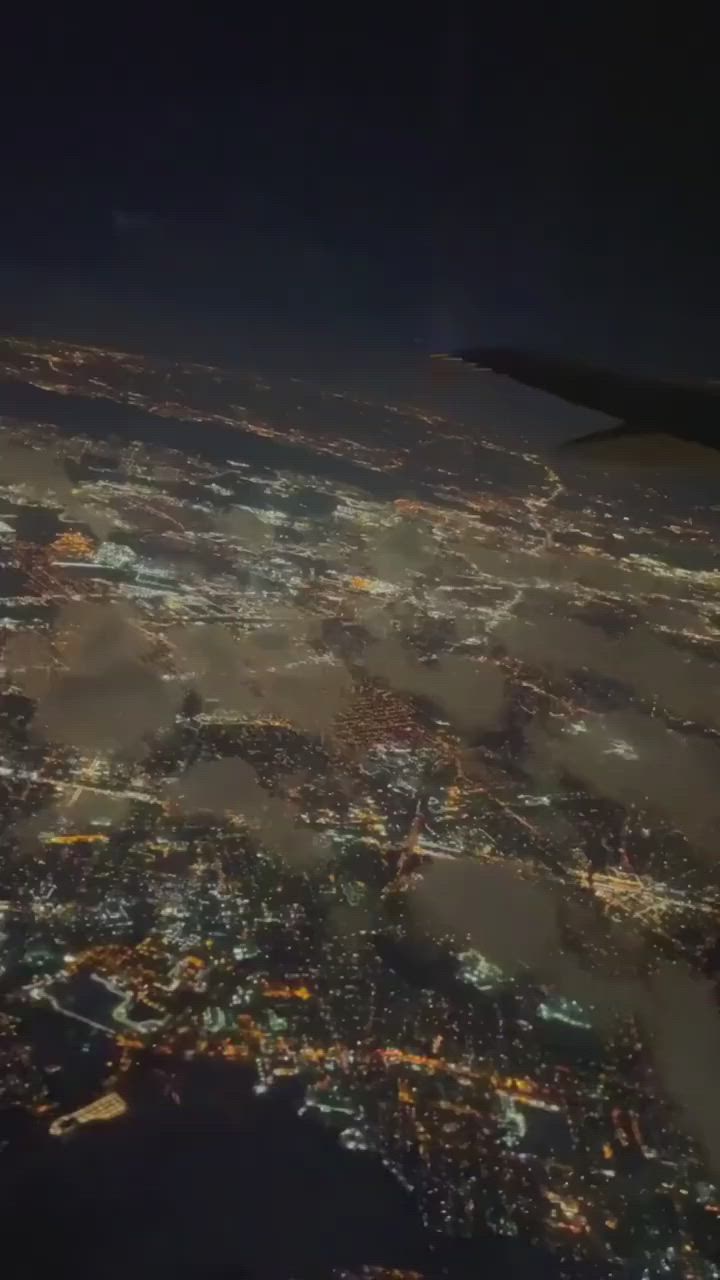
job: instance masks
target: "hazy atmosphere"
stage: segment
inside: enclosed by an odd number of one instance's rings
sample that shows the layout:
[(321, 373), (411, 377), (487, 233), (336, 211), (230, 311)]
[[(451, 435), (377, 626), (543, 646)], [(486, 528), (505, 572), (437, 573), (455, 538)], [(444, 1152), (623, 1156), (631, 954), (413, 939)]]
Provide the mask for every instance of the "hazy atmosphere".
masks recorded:
[(30, 32), (15, 15), (6, 54), (0, 264), (0, 1170), (11, 1277), (58, 1265), (70, 1275), (447, 1280), (467, 1276), (706, 1280), (720, 1277), (720, 792), (720, 425), (714, 40), (700, 22), (615, 20), (600, 11), (479, 15), (458, 5), (432, 19), (378, 11), (315, 21), (303, 13), (113, 22), (106, 37), (64, 15)]

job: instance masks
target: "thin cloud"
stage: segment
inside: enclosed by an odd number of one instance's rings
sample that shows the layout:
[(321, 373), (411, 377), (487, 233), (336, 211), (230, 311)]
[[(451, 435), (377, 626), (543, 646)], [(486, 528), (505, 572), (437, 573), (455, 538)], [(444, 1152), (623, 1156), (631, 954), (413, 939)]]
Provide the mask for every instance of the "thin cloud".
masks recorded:
[(173, 721), (179, 696), (151, 670), (140, 662), (128, 660), (86, 675), (66, 674), (55, 677), (40, 702), (32, 722), (32, 731), (39, 737), (87, 752), (105, 753), (138, 749), (147, 736), (169, 726)]
[(153, 652), (153, 638), (145, 631), (141, 617), (128, 606), (119, 603), (106, 605), (89, 602), (73, 602), (62, 606), (58, 613), (54, 628), (55, 646), (59, 661), (73, 675), (99, 674), (120, 663), (147, 660)]
[(319, 735), (330, 734), (340, 713), (350, 705), (354, 691), (352, 679), (346, 669), (339, 663), (316, 662), (297, 664), (277, 673), (267, 673), (261, 680), (262, 699), (271, 714), (289, 720), (308, 734)]
[(59, 505), (65, 506), (68, 499), (72, 499), (72, 487), (66, 471), (56, 457), (45, 448), (37, 449), (9, 442), (0, 437), (0, 474), (3, 486), (18, 488), (31, 500), (41, 502), (55, 501)]
[(234, 637), (225, 627), (217, 626), (178, 629), (169, 634), (178, 670), (193, 681), (203, 696), (215, 699), (224, 707), (248, 716), (269, 716), (286, 719), (308, 734), (330, 733), (336, 717), (352, 697), (353, 687), (350, 675), (341, 663), (319, 657), (312, 647), (313, 621), (302, 615), (289, 615), (282, 624), (261, 629), (246, 636)]
[(626, 685), (646, 702), (658, 702), (677, 718), (720, 726), (720, 683), (708, 680), (708, 664), (689, 654), (684, 654), (655, 636), (648, 627), (638, 626), (627, 635), (611, 638), (596, 628), (571, 619), (539, 616), (528, 622), (510, 619), (495, 628), (494, 637), (513, 656), (533, 665), (556, 672), (578, 671), (583, 668)]
[(720, 840), (720, 791), (718, 787), (718, 753), (715, 744), (677, 734), (655, 719), (628, 711), (593, 717), (579, 717), (577, 721), (554, 731), (532, 724), (527, 735), (530, 752), (527, 768), (546, 784), (549, 778), (558, 780), (564, 775), (577, 779), (589, 789), (623, 805), (632, 805), (679, 829), (698, 850), (716, 861)]
[(720, 1020), (713, 986), (707, 981), (694, 976), (683, 966), (664, 965), (650, 982), (651, 1002), (643, 1017), (652, 1039), (655, 1061), (668, 1091), (685, 1115), (695, 1138), (706, 1150), (712, 1168), (720, 1174), (720, 1102), (718, 1091), (720, 1076)]
[(191, 680), (201, 695), (206, 698), (219, 701), (225, 709), (250, 716), (259, 714), (261, 709), (259, 693), (252, 685), (252, 674), (240, 645), (227, 628), (215, 624), (208, 626), (173, 628), (166, 635), (178, 673)]
[(261, 519), (253, 513), (240, 508), (234, 508), (221, 514), (216, 518), (215, 525), (217, 531), (229, 539), (240, 542), (244, 546), (256, 550), (262, 550), (272, 545), (274, 540), (274, 531), (271, 525)]
[[(537, 979), (582, 1004), (601, 1032), (610, 1030), (618, 1017), (636, 1017), (643, 1026), (662, 1086), (683, 1115), (696, 1141), (704, 1148), (714, 1172), (720, 1172), (720, 1100), (716, 1086), (720, 1075), (720, 1023), (712, 985), (692, 974), (686, 966), (664, 964), (648, 978), (643, 973), (643, 958), (635, 938), (610, 922), (613, 961), (624, 958), (626, 975), (618, 979), (601, 968), (587, 969), (564, 950), (559, 928), (558, 893), (547, 885), (522, 877), (509, 867), (460, 861), (435, 863), (412, 894), (411, 909), (417, 921), (435, 936), (451, 936), (459, 943), (468, 937), (480, 952), (510, 976), (525, 968)], [(593, 914), (579, 906), (576, 924), (593, 931)]]
[(89, 752), (124, 751), (137, 748), (147, 735), (171, 724), (180, 695), (171, 683), (165, 682), (149, 663), (153, 642), (132, 610), (120, 605), (101, 605), (83, 602), (66, 604), (58, 612), (52, 637), (15, 637), (5, 650), (4, 661), (26, 693), (37, 703), (30, 729), (38, 737)]
[(575, 595), (578, 587), (594, 592), (612, 593), (635, 602), (657, 593), (661, 581), (663, 596), (679, 596), (683, 594), (683, 585), (668, 575), (659, 576), (651, 570), (625, 560), (619, 561), (605, 555), (578, 553), (562, 547), (529, 551), (489, 547), (472, 536), (458, 538), (455, 549), (480, 573), (514, 586), (550, 584), (565, 586)]
[(17, 632), (10, 636), (2, 652), (2, 664), (13, 682), (20, 687), (25, 695), (34, 700), (42, 698), (47, 692), (50, 686), (56, 659), (49, 637), (35, 632)]
[(401, 584), (406, 582), (409, 575), (416, 573), (427, 573), (438, 558), (439, 548), (428, 529), (414, 521), (402, 519), (370, 541), (365, 550), (365, 558), (374, 575), (384, 581)]
[(369, 675), (383, 680), (394, 689), (426, 699), (438, 705), (452, 725), (461, 732), (469, 732), (481, 728), (495, 727), (501, 722), (505, 700), (505, 681), (497, 667), (489, 661), (477, 662), (453, 655), (444, 655), (431, 663), (422, 663), (399, 640), (391, 638), (371, 645), (366, 652), (364, 659), (365, 668)]
[(167, 794), (171, 804), (185, 813), (203, 811), (240, 817), (257, 829), (264, 843), (296, 869), (306, 869), (330, 857), (331, 845), (323, 837), (298, 824), (298, 815), (292, 804), (281, 797), (271, 795), (262, 787), (254, 770), (244, 762), (233, 758), (199, 762), (186, 771), (182, 777), (168, 786)]
[(106, 537), (113, 525), (113, 521), (96, 508), (83, 502), (81, 495), (73, 486), (60, 459), (46, 448), (36, 449), (14, 443), (0, 437), (0, 485), (20, 492), (29, 501), (45, 504), (56, 504), (70, 518), (87, 525), (100, 540)]
[(82, 789), (73, 786), (58, 792), (55, 801), (30, 818), (16, 824), (14, 831), (15, 839), (21, 851), (32, 852), (37, 850), (40, 835), (46, 833), (60, 834), (65, 832), (86, 833), (96, 831), (107, 832), (122, 825), (130, 810), (130, 801), (122, 796)]

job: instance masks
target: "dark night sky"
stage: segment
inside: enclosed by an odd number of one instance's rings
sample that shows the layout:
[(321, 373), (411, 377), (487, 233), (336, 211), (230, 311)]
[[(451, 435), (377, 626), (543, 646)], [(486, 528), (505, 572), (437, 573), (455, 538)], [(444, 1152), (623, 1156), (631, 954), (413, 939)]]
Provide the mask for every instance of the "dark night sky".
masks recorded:
[(716, 44), (702, 5), (673, 18), (630, 5), (638, 20), (610, 16), (605, 6), (505, 6), (502, 17), (470, 4), (424, 19), (400, 8), (340, 10), (328, 22), (297, 6), (291, 18), (270, 6), (226, 21), (176, 16), (161, 22), (103, 12), (94, 28), (61, 12), (46, 26), (7, 31), (1, 69), (4, 133), (1, 149), (0, 257), (7, 327), (37, 322), (77, 331), (134, 327), (151, 341), (153, 326), (191, 341), (199, 331), (222, 342), (250, 325), (273, 340), (299, 333), (315, 344), (443, 347), (459, 340), (527, 342), (627, 364), (718, 375), (720, 176), (714, 106)]

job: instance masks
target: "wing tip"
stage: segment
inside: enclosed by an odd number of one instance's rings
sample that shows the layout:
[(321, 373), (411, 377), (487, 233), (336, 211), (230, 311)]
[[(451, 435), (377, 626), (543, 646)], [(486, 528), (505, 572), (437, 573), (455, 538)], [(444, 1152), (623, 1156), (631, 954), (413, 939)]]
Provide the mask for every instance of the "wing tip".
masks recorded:
[(450, 364), (456, 364), (469, 366), (472, 371), (479, 372), (493, 372), (492, 367), (488, 365), (479, 364), (470, 353), (463, 351), (455, 351), (451, 352), (432, 352), (430, 355), (431, 360), (444, 362)]

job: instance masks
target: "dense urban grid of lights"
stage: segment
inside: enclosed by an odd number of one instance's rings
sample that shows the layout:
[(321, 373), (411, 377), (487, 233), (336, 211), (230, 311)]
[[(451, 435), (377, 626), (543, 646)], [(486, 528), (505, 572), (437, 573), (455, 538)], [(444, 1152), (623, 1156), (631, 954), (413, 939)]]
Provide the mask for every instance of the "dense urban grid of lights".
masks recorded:
[[(608, 710), (715, 751), (720, 717), (689, 688), (690, 671), (719, 654), (711, 527), (663, 511), (662, 495), (651, 495), (641, 523), (618, 506), (568, 494), (555, 471), (528, 455), (483, 445), (501, 471), (471, 472), (472, 433), (436, 414), (375, 406), (287, 381), (278, 403), (266, 383), (195, 365), (166, 367), (118, 352), (7, 340), (0, 344), (2, 377), (90, 405), (100, 428), (107, 403), (223, 437), (194, 455), (134, 435), (131, 442), (85, 424), (70, 431), (6, 418), (0, 429), (0, 785), (8, 818), (0, 846), (0, 961), (6, 994), (0, 1018), (0, 1099), (25, 1109), (58, 1141), (89, 1123), (118, 1121), (132, 1106), (124, 1086), (140, 1053), (254, 1064), (260, 1091), (296, 1075), (304, 1082), (304, 1107), (319, 1114), (349, 1150), (373, 1150), (415, 1196), (429, 1231), (466, 1238), (488, 1229), (541, 1242), (567, 1257), (622, 1267), (641, 1257), (645, 1276), (717, 1277), (718, 1199), (705, 1153), (670, 1100), (641, 1019), (627, 1006), (610, 1019), (526, 960), (487, 955), (464, 928), (450, 932), (423, 908), (422, 880), (450, 864), (503, 869), (551, 896), (563, 945), (579, 971), (643, 980), (669, 962), (701, 971), (720, 907), (720, 885), (700, 815), (610, 780), (604, 793), (592, 778), (644, 755), (604, 721)], [(647, 635), (685, 661), (689, 681), (655, 691), (628, 662), (614, 682), (585, 656), (561, 662), (536, 642), (540, 622), (557, 617), (592, 632), (598, 662), (644, 604)], [(63, 1108), (61, 1082), (85, 1044), (104, 1047), (84, 1104)], [(57, 1027), (58, 1063), (39, 1065), (32, 1035), (40, 1013)], [(458, 687), (472, 677), (482, 706), (475, 725)], [(438, 441), (452, 459), (438, 472)], [(674, 552), (693, 547), (692, 568)]]

